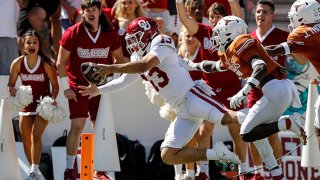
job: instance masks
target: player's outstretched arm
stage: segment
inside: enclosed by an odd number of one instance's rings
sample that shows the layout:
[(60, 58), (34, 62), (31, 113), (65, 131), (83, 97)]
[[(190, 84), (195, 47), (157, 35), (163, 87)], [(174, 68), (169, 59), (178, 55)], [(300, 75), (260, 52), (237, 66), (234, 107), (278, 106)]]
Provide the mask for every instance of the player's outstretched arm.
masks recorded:
[(97, 78), (103, 77), (113, 73), (125, 73), (129, 74), (142, 73), (152, 68), (157, 66), (160, 62), (158, 58), (155, 55), (151, 54), (146, 54), (141, 60), (129, 62), (130, 63), (118, 64), (107, 65), (103, 64), (96, 64), (95, 66), (98, 70), (94, 73), (94, 77)]
[(178, 16), (183, 25), (185, 26), (187, 30), (190, 34), (190, 35), (194, 35), (198, 30), (199, 26), (196, 20), (191, 17), (188, 15), (184, 5), (183, 0), (176, 0), (176, 7)]
[(269, 56), (274, 57), (275, 57), (279, 55), (287, 55), (292, 53), (295, 52), (294, 47), (286, 42), (283, 42), (283, 43), (276, 45), (272, 45), (266, 46), (266, 50), (269, 55)]
[(122, 74), (120, 77), (107, 83), (107, 84), (97, 87), (95, 84), (91, 83), (90, 82), (89, 86), (78, 86), (79, 90), (80, 88), (79, 93), (83, 96), (89, 96), (89, 98), (94, 97), (100, 94), (111, 93), (113, 93), (124, 89), (128, 87), (134, 83), (139, 79), (139, 75), (137, 74)]
[(183, 60), (179, 61), (180, 65), (183, 66), (186, 70), (191, 71), (202, 71), (208, 73), (219, 72), (223, 72), (227, 70), (222, 67), (221, 66), (221, 61), (216, 61), (218, 62), (205, 60), (199, 63), (195, 63), (188, 59), (185, 60)]

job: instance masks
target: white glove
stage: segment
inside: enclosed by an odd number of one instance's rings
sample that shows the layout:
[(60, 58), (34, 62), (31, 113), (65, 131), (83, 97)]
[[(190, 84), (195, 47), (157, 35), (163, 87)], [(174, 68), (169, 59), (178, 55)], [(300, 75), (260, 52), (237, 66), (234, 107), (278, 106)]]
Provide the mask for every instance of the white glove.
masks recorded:
[(192, 71), (197, 70), (196, 65), (196, 64), (191, 61), (191, 60), (187, 58), (183, 59), (182, 58), (179, 60), (179, 64), (188, 71)]
[(195, 85), (198, 87), (208, 95), (210, 96), (214, 96), (216, 95), (212, 90), (212, 88), (208, 85), (207, 85), (205, 81), (201, 79), (202, 80), (198, 80), (194, 81)]
[(229, 101), (230, 99), (230, 108), (235, 109), (238, 107), (239, 108), (242, 104), (242, 102), (246, 97), (251, 88), (252, 87), (248, 84), (245, 84), (245, 85), (238, 93), (233, 96), (228, 98)]

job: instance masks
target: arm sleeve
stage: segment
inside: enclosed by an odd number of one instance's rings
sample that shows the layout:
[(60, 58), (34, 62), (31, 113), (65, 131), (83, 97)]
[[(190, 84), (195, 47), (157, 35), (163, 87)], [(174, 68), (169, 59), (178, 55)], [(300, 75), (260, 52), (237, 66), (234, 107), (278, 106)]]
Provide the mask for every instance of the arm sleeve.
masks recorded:
[(123, 74), (118, 78), (112, 81), (111, 81), (104, 85), (98, 87), (100, 95), (101, 94), (108, 93), (112, 93), (123, 90), (124, 89), (128, 87), (134, 83), (139, 79), (139, 74)]

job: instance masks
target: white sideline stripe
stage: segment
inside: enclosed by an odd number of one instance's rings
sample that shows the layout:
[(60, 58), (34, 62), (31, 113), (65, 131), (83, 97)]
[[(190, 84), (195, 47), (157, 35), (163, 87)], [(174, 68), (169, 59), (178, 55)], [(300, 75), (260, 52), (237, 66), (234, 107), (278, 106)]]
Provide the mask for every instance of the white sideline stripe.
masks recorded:
[(18, 161), (19, 165), (23, 172), (25, 172), (27, 175), (29, 171), (29, 166), (27, 165), (18, 157)]

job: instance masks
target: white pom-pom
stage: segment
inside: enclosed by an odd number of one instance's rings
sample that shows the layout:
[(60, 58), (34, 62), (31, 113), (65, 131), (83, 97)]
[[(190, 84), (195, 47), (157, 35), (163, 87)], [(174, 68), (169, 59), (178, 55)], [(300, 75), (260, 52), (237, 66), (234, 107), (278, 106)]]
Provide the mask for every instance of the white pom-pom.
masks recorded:
[(156, 105), (160, 107), (164, 105), (164, 101), (160, 96), (158, 93), (151, 84), (147, 81), (142, 81), (145, 86), (146, 93), (145, 91), (145, 93), (152, 104)]
[(32, 90), (31, 86), (26, 86), (22, 85), (17, 89), (16, 94), (14, 97), (12, 96), (9, 97), (9, 101), (12, 111), (16, 111), (17, 112), (21, 111), (25, 107), (31, 103), (32, 103), (33, 99)]
[(159, 110), (160, 117), (164, 118), (170, 121), (174, 121), (176, 117), (176, 112), (171, 108), (169, 104), (165, 103), (162, 107), (161, 105), (160, 112)]
[(40, 116), (46, 120), (51, 123), (58, 123), (64, 121), (65, 117), (66, 119), (66, 114), (65, 110), (61, 107), (57, 105), (53, 105), (54, 101), (51, 97), (47, 96), (43, 98), (41, 97), (39, 101), (38, 101), (39, 103), (37, 107), (36, 111)]

